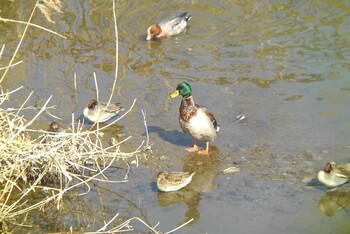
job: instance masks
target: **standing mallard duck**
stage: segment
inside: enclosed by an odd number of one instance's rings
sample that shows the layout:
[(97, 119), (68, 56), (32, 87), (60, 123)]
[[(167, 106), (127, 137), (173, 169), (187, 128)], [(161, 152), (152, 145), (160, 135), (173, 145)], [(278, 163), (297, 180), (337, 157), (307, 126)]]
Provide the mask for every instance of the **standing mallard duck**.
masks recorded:
[[(175, 92), (169, 96), (173, 99), (179, 95), (183, 96), (179, 110), (180, 113), (179, 120), (180, 125), (183, 131), (188, 134), (194, 138), (194, 147), (185, 149), (189, 152), (197, 152), (197, 150), (199, 154), (209, 154), (209, 142), (214, 140), (219, 130), (219, 126), (213, 114), (211, 113), (203, 106), (198, 105), (194, 103), (192, 95), (192, 90), (189, 84), (185, 82), (181, 82), (177, 87)], [(197, 145), (198, 141), (203, 141), (206, 141), (206, 150), (199, 150)]]
[(341, 171), (337, 168), (335, 163), (333, 162), (327, 162), (324, 167), (323, 170), (319, 171), (317, 176), (319, 181), (325, 185), (331, 187), (336, 187), (348, 182), (348, 177), (345, 175), (341, 174)]

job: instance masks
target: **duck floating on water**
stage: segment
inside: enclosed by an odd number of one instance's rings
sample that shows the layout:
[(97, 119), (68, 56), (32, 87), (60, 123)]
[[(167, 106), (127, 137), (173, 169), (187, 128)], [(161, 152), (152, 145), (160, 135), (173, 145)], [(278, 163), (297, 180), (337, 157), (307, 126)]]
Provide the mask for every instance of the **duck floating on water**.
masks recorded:
[(119, 112), (124, 110), (123, 106), (119, 103), (110, 103), (107, 107), (107, 104), (102, 102), (97, 103), (97, 100), (93, 99), (88, 103), (88, 105), (84, 110), (83, 114), (85, 118), (86, 118), (92, 122), (99, 122), (99, 123), (108, 121), (110, 119), (118, 114)]
[(158, 38), (167, 37), (181, 33), (186, 27), (188, 22), (191, 18), (192, 17), (186, 13), (188, 12), (184, 12), (184, 13), (178, 15), (172, 18), (167, 19), (160, 22), (156, 24), (151, 25), (147, 30), (147, 36), (146, 40), (149, 40)]
[(336, 163), (332, 162), (327, 162), (322, 170), (318, 172), (317, 177), (320, 182), (329, 187), (336, 187), (346, 183), (347, 181), (348, 183), (348, 178), (346, 175), (342, 174), (340, 170), (336, 167)]
[(160, 191), (167, 192), (176, 191), (186, 186), (191, 182), (192, 178), (195, 174), (195, 172), (172, 172), (162, 171), (158, 173), (157, 178), (157, 186)]

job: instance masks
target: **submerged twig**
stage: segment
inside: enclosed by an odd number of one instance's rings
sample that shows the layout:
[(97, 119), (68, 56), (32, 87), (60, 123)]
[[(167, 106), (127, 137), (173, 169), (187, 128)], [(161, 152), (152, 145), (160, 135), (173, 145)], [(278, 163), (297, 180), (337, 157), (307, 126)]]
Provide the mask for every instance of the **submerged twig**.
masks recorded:
[(15, 63), (10, 65), (11, 66), (1, 67), (0, 70), (5, 70), (5, 69), (13, 67), (22, 63), (24, 61), (20, 60), (22, 61), (19, 61)]
[(164, 234), (168, 234), (172, 233), (185, 226), (194, 220), (194, 218), (191, 219), (179, 226), (170, 231), (164, 233)]
[[(26, 25), (21, 36), (21, 37), (13, 54), (8, 65), (7, 65), (5, 70), (0, 80), (0, 84), (2, 82), (6, 76), (9, 70), (13, 65), (14, 60), (23, 41), (29, 26), (34, 26), (34, 25), (30, 23), (34, 15), (35, 9), (38, 7), (40, 11), (44, 14), (48, 21), (53, 22), (50, 17), (52, 11), (61, 12), (60, 7), (60, 0), (46, 0), (43, 4), (39, 3), (39, 1), (35, 4), (27, 22), (22, 22)], [(5, 21), (11, 21), (8, 19), (1, 18), (0, 20)], [(54, 33), (57, 35), (62, 36), (56, 33)]]
[[(26, 24), (25, 28), (23, 32), (20, 40), (15, 50), (7, 67), (0, 80), (0, 82), (1, 84), (3, 80), (7, 74), (15, 58), (22, 43), (28, 29), (29, 25), (30, 24)], [(30, 22), (33, 16), (35, 11), (35, 6), (32, 11), (28, 20), (28, 22)]]
[(27, 25), (35, 27), (43, 30), (58, 36), (64, 39), (66, 39), (68, 38), (52, 30), (46, 28), (39, 25), (27, 22), (16, 20), (5, 18), (4, 18), (0, 16), (0, 21), (2, 21), (6, 23), (9, 22), (23, 24), (27, 24)]

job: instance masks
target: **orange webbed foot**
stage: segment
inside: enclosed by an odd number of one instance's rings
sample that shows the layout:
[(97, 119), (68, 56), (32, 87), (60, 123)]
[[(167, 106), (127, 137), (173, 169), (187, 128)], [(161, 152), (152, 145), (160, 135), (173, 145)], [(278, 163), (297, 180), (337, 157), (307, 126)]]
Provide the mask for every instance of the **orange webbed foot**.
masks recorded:
[(186, 151), (191, 152), (189, 153), (197, 152), (198, 151), (198, 147), (196, 145), (195, 147), (187, 148), (186, 147)]
[(209, 155), (209, 143), (207, 140), (206, 144), (206, 148), (202, 150), (198, 150), (198, 154), (205, 155)]
[(198, 141), (196, 140), (194, 140), (194, 144), (192, 148), (186, 148), (186, 151), (191, 152), (189, 153), (197, 152), (199, 149), (197, 145)]
[(198, 150), (198, 154), (203, 155), (209, 155), (209, 153), (207, 149), (202, 149), (204, 150)]

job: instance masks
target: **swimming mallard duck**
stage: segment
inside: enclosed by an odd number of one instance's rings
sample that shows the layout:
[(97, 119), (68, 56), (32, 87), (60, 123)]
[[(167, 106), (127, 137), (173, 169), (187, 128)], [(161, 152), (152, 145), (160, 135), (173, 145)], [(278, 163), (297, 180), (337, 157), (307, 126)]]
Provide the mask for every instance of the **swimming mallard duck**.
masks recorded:
[(337, 167), (336, 169), (336, 164), (333, 162), (327, 162), (324, 167), (323, 170), (319, 171), (317, 175), (319, 181), (325, 185), (330, 187), (334, 187), (339, 186), (347, 182), (348, 181), (348, 177), (345, 175), (341, 174), (339, 169)]
[(190, 183), (195, 172), (189, 173), (191, 172), (172, 172), (162, 171), (158, 173), (157, 178), (157, 185), (158, 189), (164, 192), (169, 192), (178, 190), (186, 186)]
[[(177, 87), (175, 92), (169, 96), (173, 99), (179, 95), (183, 96), (179, 110), (180, 114), (179, 118), (179, 122), (183, 132), (188, 134), (194, 138), (194, 147), (185, 149), (189, 152), (197, 152), (197, 150), (199, 154), (209, 154), (209, 142), (214, 140), (219, 130), (219, 126), (213, 114), (211, 113), (203, 106), (198, 105), (194, 103), (192, 95), (192, 90), (189, 84), (185, 82), (181, 82)], [(206, 141), (206, 150), (199, 150), (197, 145), (198, 141), (203, 141)]]
[(105, 122), (113, 117), (119, 113), (119, 112), (124, 110), (124, 109), (120, 103), (110, 103), (107, 107), (107, 104), (102, 102), (98, 103), (96, 99), (92, 99), (89, 103), (87, 107), (85, 108), (83, 113), (85, 118), (86, 118), (92, 122)]

